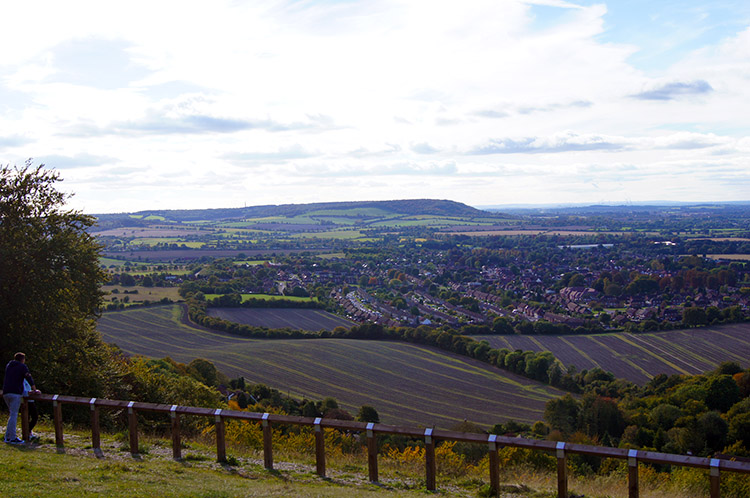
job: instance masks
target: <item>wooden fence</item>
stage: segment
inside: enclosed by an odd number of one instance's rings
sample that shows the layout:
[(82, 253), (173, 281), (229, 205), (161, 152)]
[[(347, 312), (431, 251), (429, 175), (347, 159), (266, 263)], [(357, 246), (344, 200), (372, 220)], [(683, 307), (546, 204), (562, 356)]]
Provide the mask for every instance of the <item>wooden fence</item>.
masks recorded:
[[(407, 428), (382, 424), (296, 416), (127, 401), (44, 394), (28, 396), (31, 400), (52, 402), (56, 444), (59, 450), (64, 448), (62, 405), (88, 405), (91, 411), (92, 446), (95, 453), (101, 456), (99, 416), (100, 409), (126, 409), (128, 416), (130, 453), (138, 456), (137, 412), (151, 412), (168, 414), (171, 419), (172, 452), (175, 459), (181, 458), (180, 417), (185, 416), (213, 417), (215, 425), (217, 461), (226, 462), (225, 421), (231, 419), (259, 422), (262, 426), (264, 463), (266, 469), (274, 469), (271, 424), (309, 426), (315, 430), (316, 473), (325, 477), (326, 467), (324, 428), (363, 432), (367, 437), (369, 481), (378, 482), (378, 453), (377, 434), (391, 434), (423, 439), (425, 444), (426, 490), (436, 490), (436, 471), (435, 445), (437, 440), (464, 442), (489, 445), (489, 477), (492, 494), (497, 494), (500, 484), (498, 449), (504, 446), (551, 452), (556, 455), (558, 497), (568, 497), (567, 456), (576, 454), (628, 460), (628, 497), (634, 498), (639, 496), (638, 466), (640, 462), (701, 468), (709, 470), (710, 496), (716, 498), (720, 496), (720, 477), (722, 472), (750, 473), (750, 463), (727, 459), (709, 458), (588, 445), (432, 429)], [(23, 440), (29, 441), (28, 403), (24, 400), (21, 410)]]

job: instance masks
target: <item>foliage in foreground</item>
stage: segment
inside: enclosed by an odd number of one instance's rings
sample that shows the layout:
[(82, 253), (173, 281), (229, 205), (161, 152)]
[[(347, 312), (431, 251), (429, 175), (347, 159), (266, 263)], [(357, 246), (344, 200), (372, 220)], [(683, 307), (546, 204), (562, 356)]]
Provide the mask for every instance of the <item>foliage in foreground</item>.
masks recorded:
[[(750, 369), (744, 370), (736, 363), (724, 362), (716, 370), (703, 375), (688, 376), (680, 375), (658, 375), (643, 387), (635, 387), (625, 392), (618, 391), (615, 381), (602, 381), (590, 384), (586, 394), (579, 400), (569, 395), (547, 403), (544, 416), (552, 431), (549, 435), (550, 439), (569, 440), (579, 439), (583, 442), (672, 453), (706, 456), (721, 453), (744, 457), (750, 456)], [(593, 460), (589, 463), (595, 470), (600, 461)]]

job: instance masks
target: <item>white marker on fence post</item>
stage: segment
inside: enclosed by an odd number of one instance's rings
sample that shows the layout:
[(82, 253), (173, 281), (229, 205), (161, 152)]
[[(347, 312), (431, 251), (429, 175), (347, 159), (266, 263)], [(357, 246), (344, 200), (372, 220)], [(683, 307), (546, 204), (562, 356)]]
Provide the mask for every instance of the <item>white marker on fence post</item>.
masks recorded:
[(490, 434), (488, 438), (488, 442), (489, 450), (493, 451), (497, 450), (497, 442), (496, 444), (497, 435), (493, 434)]

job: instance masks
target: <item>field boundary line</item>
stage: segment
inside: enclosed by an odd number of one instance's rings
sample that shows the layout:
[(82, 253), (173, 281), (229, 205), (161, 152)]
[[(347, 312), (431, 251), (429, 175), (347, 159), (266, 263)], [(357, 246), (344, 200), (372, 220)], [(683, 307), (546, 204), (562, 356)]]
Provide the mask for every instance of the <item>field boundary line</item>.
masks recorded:
[[(639, 349), (649, 355), (661, 361), (667, 365), (673, 368), (679, 372), (686, 375), (694, 375), (689, 372), (683, 368), (678, 366), (670, 361), (655, 353), (646, 347), (632, 340), (627, 339), (624, 335), (618, 335), (617, 338), (623, 342), (627, 344), (635, 347)], [(650, 377), (654, 377), (651, 374)]]

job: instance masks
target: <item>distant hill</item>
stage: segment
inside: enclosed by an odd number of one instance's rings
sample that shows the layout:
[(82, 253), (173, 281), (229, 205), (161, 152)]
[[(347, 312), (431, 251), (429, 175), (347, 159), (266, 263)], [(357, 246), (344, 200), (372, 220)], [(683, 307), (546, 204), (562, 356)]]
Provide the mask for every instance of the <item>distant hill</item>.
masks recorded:
[(99, 219), (100, 225), (117, 226), (117, 220), (127, 220), (131, 226), (136, 218), (143, 220), (158, 218), (174, 222), (183, 222), (203, 220), (210, 221), (278, 216), (291, 217), (322, 211), (345, 211), (370, 209), (386, 213), (395, 213), (405, 215), (424, 215), (465, 217), (498, 216), (495, 214), (486, 212), (455, 201), (428, 199), (412, 199), (408, 200), (335, 202), (300, 204), (267, 205), (236, 208), (202, 209), (190, 210), (150, 210), (131, 213), (105, 214), (94, 215)]

